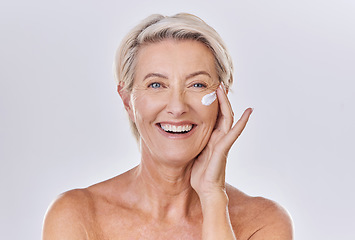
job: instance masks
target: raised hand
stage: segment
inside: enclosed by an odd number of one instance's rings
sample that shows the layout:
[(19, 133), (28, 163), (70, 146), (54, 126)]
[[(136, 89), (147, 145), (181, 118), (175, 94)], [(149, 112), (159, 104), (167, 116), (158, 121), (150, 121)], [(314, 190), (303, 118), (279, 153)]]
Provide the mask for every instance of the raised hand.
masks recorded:
[(251, 108), (246, 109), (242, 116), (232, 128), (234, 115), (224, 87), (222, 83), (217, 90), (217, 95), (220, 109), (215, 128), (208, 143), (204, 149), (196, 159), (192, 168), (191, 177), (191, 185), (200, 197), (201, 201), (206, 198), (212, 197), (221, 193), (225, 193), (225, 171), (228, 152), (233, 144), (240, 135), (245, 127), (252, 112)]

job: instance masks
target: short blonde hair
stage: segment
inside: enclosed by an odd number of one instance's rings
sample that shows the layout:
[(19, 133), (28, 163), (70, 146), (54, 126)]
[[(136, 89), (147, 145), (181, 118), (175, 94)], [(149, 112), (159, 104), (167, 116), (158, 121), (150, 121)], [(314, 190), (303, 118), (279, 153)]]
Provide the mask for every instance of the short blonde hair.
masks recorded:
[[(146, 44), (159, 42), (166, 39), (185, 40), (193, 40), (201, 42), (209, 48), (215, 57), (215, 64), (220, 83), (222, 81), (228, 90), (233, 81), (233, 66), (231, 57), (227, 50), (225, 45), (218, 33), (201, 19), (191, 14), (183, 13), (170, 16), (164, 16), (159, 14), (155, 14), (148, 17), (130, 31), (122, 41), (116, 52), (114, 67), (114, 74), (118, 85), (122, 87), (122, 90), (131, 91), (133, 85), (135, 73), (137, 53), (142, 45)], [(130, 120), (132, 131), (136, 138), (139, 139), (140, 135), (134, 122)]]

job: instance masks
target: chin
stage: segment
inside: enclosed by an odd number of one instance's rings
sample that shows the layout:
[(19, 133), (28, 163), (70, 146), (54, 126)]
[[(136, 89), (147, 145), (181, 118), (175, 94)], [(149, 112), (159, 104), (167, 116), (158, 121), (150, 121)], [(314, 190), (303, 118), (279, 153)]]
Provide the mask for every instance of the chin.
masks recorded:
[(197, 157), (198, 153), (187, 152), (179, 151), (170, 151), (165, 153), (164, 153), (157, 156), (160, 160), (169, 165), (170, 164), (174, 165), (172, 166), (177, 166), (181, 167), (187, 165)]

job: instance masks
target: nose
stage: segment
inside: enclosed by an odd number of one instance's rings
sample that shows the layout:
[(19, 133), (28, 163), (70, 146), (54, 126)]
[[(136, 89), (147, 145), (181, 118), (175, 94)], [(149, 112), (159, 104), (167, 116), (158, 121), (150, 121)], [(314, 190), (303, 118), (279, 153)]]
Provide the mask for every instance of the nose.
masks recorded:
[(175, 117), (178, 117), (182, 115), (188, 111), (188, 106), (184, 92), (180, 90), (174, 90), (169, 93), (169, 96), (167, 100), (166, 107), (167, 112)]

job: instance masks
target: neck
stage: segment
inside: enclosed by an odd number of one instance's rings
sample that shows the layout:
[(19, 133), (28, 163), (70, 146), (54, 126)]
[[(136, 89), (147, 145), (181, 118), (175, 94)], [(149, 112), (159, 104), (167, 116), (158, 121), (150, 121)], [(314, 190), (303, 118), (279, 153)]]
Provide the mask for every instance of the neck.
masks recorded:
[(140, 197), (140, 205), (152, 215), (152, 217), (159, 219), (179, 219), (193, 217), (190, 215), (198, 214), (200, 211), (200, 204), (198, 196), (191, 186), (190, 181), (191, 168), (193, 163), (193, 160), (184, 165), (180, 166), (165, 164), (160, 161), (156, 161), (148, 154), (142, 151), (142, 156), (141, 163), (138, 167), (134, 169), (135, 183), (135, 188), (139, 191)]

